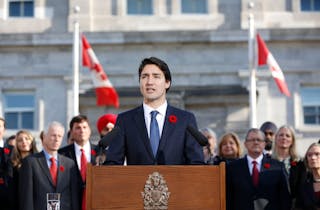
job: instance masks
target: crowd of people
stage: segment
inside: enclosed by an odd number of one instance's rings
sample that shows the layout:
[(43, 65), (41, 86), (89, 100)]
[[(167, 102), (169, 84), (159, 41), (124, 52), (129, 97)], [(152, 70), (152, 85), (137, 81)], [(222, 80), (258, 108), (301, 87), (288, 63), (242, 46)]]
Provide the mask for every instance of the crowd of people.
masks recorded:
[[(272, 122), (269, 121), (262, 124), (259, 129), (255, 128), (249, 129), (242, 145), (236, 133), (229, 132), (222, 135), (216, 147), (217, 139), (211, 140), (203, 149), (205, 157), (212, 157), (210, 158), (205, 158), (206, 164), (218, 165), (223, 160), (226, 164), (226, 191), (227, 201), (226, 205), (228, 210), (267, 209), (285, 209), (308, 210), (315, 210), (320, 208), (320, 176), (320, 142), (312, 143), (305, 153), (304, 157), (299, 157), (296, 150), (296, 139), (294, 129), (290, 126), (284, 125), (279, 128)], [(208, 139), (216, 136), (212, 129), (209, 136), (206, 128), (200, 130)], [(241, 154), (242, 147), (246, 149), (246, 154)], [(258, 171), (256, 176), (254, 171)], [(216, 155), (207, 155), (216, 153)]]
[(188, 129), (197, 127), (196, 119), (193, 113), (172, 106), (167, 103), (166, 94), (171, 85), (171, 74), (166, 62), (154, 57), (143, 59), (139, 67), (139, 77), (140, 91), (143, 97), (142, 105), (118, 115), (106, 114), (97, 119), (97, 128), (102, 140), (114, 131), (111, 141), (107, 139), (108, 147), (101, 149), (101, 145), (95, 145), (90, 142), (91, 131), (89, 120), (85, 115), (74, 116), (70, 121), (67, 136), (67, 145), (61, 148), (62, 141), (65, 134), (65, 128), (61, 123), (53, 121), (41, 133), (42, 152), (37, 150), (34, 138), (28, 130), (21, 130), (4, 142), (5, 119), (0, 117), (0, 196), (1, 210), (39, 210), (46, 209), (50, 201), (55, 200), (50, 205), (58, 204), (61, 210), (86, 210), (86, 170), (87, 164), (98, 165), (215, 165), (226, 162), (226, 206), (228, 210), (289, 210), (294, 209), (311, 210), (320, 208), (320, 144), (316, 142), (310, 145), (303, 158), (296, 153), (296, 139), (294, 129), (286, 125), (279, 128), (272, 122), (266, 122), (259, 128), (249, 128), (243, 142), (235, 132), (226, 132), (219, 139), (213, 130), (207, 127), (199, 130), (209, 142), (203, 148)]
[[(105, 154), (95, 145), (90, 142), (91, 129), (89, 126), (89, 119), (84, 115), (79, 115), (72, 118), (70, 122), (67, 141), (67, 146), (60, 148), (64, 137), (65, 129), (61, 123), (55, 121), (51, 122), (45, 130), (41, 132), (40, 136), (42, 147), (42, 152), (37, 150), (35, 138), (28, 130), (20, 130), (14, 135), (4, 140), (5, 128), (6, 124), (4, 118), (0, 117), (0, 201), (2, 210), (28, 210), (47, 209), (48, 199), (48, 194), (59, 194), (59, 205), (61, 210), (86, 210), (85, 195), (86, 166), (88, 162), (94, 165), (98, 165), (101, 158), (105, 161)], [(105, 114), (98, 119), (97, 124), (97, 129), (102, 137), (112, 130), (116, 121), (117, 114)]]

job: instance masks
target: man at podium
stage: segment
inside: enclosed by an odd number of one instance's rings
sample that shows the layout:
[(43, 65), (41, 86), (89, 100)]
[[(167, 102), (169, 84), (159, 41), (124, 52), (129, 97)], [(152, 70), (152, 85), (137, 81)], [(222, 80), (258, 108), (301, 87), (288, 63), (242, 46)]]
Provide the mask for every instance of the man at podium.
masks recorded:
[(197, 128), (195, 117), (192, 113), (174, 107), (168, 104), (166, 98), (166, 93), (169, 89), (171, 85), (171, 74), (168, 65), (163, 61), (155, 57), (142, 59), (139, 69), (139, 77), (140, 91), (143, 97), (143, 101), (142, 105), (128, 111), (119, 114), (115, 126), (118, 127), (116, 138), (112, 139), (106, 152), (107, 158), (105, 164), (111, 164), (122, 165), (126, 159), (127, 165), (175, 165), (204, 164), (202, 148), (194, 138), (186, 129), (191, 126)]

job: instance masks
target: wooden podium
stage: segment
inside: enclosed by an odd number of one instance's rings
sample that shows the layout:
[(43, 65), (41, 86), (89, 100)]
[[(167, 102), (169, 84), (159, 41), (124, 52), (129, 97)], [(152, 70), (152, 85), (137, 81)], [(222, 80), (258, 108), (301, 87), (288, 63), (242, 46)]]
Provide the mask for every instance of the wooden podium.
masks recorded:
[(195, 166), (92, 166), (88, 163), (86, 187), (87, 210), (109, 210), (113, 209), (122, 210), (141, 210), (145, 209), (143, 193), (145, 190), (147, 181), (154, 172), (158, 172), (163, 178), (166, 184), (169, 195), (167, 206), (169, 210), (226, 210), (225, 197), (225, 163), (222, 163), (218, 166), (211, 166), (207, 165)]

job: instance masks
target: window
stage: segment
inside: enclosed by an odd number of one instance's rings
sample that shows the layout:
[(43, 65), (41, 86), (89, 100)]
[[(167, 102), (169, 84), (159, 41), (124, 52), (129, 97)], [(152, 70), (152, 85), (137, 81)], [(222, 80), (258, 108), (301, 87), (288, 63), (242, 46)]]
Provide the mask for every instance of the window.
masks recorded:
[(181, 0), (182, 12), (182, 13), (186, 13), (203, 14), (207, 14), (208, 12), (207, 0)]
[(304, 124), (319, 125), (320, 123), (320, 88), (316, 87), (305, 87), (301, 89), (301, 94), (303, 110), (304, 122)]
[(152, 15), (153, 13), (153, 1), (151, 0), (127, 0), (127, 13), (131, 15)]
[(320, 0), (301, 0), (301, 11), (320, 11)]
[(9, 16), (12, 17), (33, 17), (34, 15), (34, 1), (32, 0), (9, 0)]
[(34, 118), (35, 102), (35, 98), (33, 93), (29, 92), (4, 92), (4, 114), (6, 122), (6, 128), (9, 129), (34, 129)]

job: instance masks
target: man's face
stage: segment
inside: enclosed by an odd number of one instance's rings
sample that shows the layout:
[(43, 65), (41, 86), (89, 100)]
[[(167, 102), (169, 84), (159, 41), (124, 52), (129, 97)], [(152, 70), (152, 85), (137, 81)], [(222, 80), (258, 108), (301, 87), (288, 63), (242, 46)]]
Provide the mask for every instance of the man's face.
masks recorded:
[(271, 140), (269, 141), (274, 141), (275, 135), (275, 134), (271, 129), (268, 129), (264, 130), (264, 132), (266, 139)]
[(266, 143), (266, 145), (265, 150), (270, 151), (272, 150), (272, 145), (274, 141), (275, 137), (275, 133), (270, 129), (266, 129), (265, 131), (264, 129), (264, 133), (266, 138), (265, 137)]
[(47, 132), (44, 136), (43, 143), (42, 141), (43, 146), (47, 152), (51, 153), (52, 152), (56, 152), (59, 148), (62, 142), (64, 134), (64, 129), (58, 126), (53, 126), (49, 128), (48, 133)]
[(144, 102), (147, 104), (154, 103), (163, 103), (165, 100), (166, 95), (166, 91), (170, 86), (170, 81), (166, 81), (164, 74), (160, 69), (160, 68), (153, 64), (149, 64), (145, 66), (141, 72), (140, 81), (140, 91), (144, 98)]
[(4, 134), (5, 132), (4, 121), (0, 120), (0, 140), (3, 139)]
[(81, 121), (83, 122), (75, 123), (74, 123), (72, 128), (71, 131), (71, 136), (72, 136), (74, 141), (79, 145), (82, 146), (88, 142), (91, 134), (91, 130), (87, 121)]
[(249, 155), (254, 158), (255, 158), (262, 154), (265, 147), (265, 142), (263, 136), (258, 132), (250, 132), (248, 135), (248, 136), (244, 143)]

